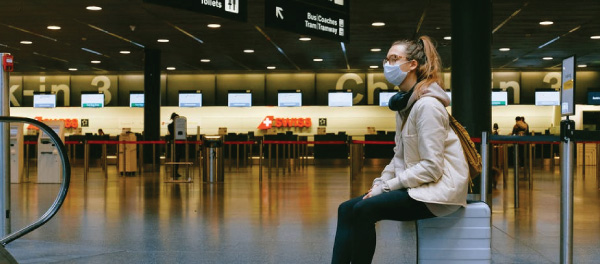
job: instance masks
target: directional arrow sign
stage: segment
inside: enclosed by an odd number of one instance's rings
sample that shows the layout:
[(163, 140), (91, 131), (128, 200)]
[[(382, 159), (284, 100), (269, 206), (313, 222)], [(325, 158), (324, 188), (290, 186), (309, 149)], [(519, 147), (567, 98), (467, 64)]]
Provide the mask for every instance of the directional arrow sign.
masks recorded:
[(308, 35), (330, 39), (336, 41), (349, 41), (349, 17), (347, 13), (338, 11), (334, 9), (325, 8), (299, 1), (289, 0), (265, 0), (265, 25), (269, 27), (282, 29), (304, 35)]

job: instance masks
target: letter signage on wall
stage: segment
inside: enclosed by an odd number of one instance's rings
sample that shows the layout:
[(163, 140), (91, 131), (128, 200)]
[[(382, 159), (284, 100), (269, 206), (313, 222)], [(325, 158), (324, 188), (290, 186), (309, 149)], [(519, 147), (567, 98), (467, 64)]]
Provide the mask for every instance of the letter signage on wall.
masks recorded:
[[(277, 28), (301, 34), (315, 36), (337, 41), (349, 41), (349, 16), (347, 11), (343, 11), (347, 6), (346, 1), (336, 1), (332, 4), (327, 1), (311, 1), (311, 3), (324, 3), (321, 5), (308, 4), (300, 1), (286, 0), (266, 0), (265, 5), (265, 25), (269, 27)], [(331, 8), (329, 7), (342, 6), (341, 9)]]
[(294, 127), (296, 128), (311, 127), (312, 123), (311, 118), (274, 118), (274, 116), (266, 116), (261, 122), (257, 128), (261, 130), (265, 130), (273, 128), (289, 127), (290, 128)]

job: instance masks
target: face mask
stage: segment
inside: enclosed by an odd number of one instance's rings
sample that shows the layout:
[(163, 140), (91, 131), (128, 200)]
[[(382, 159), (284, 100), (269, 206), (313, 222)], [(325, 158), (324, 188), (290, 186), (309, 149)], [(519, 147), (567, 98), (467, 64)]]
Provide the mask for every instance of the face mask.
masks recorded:
[(387, 80), (391, 83), (395, 85), (399, 85), (403, 82), (406, 77), (408, 73), (408, 72), (401, 71), (400, 66), (406, 63), (408, 63), (408, 61), (398, 65), (390, 65), (388, 61), (384, 66), (384, 75)]
[(399, 111), (405, 109), (412, 94), (414, 89), (414, 86), (412, 89), (407, 92), (400, 91), (394, 95), (389, 99), (388, 106), (391, 110), (395, 111)]

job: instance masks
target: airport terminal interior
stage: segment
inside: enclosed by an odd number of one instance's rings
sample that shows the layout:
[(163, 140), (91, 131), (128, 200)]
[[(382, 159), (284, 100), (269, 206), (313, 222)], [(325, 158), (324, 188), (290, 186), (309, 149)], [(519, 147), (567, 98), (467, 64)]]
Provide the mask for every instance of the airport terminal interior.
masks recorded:
[[(0, 1), (0, 77), (1, 123), (0, 168), (4, 181), (0, 183), (0, 210), (6, 210), (6, 218), (0, 220), (0, 241), (10, 256), (0, 246), (0, 262), (12, 260), (19, 263), (331, 263), (340, 203), (366, 193), (395, 153), (396, 114), (387, 104), (400, 88), (387, 81), (382, 64), (393, 41), (430, 35), (442, 60), (443, 87), (452, 101), (447, 110), (465, 126), (482, 156), (484, 172), (473, 180), (468, 200), (485, 199), (490, 210), (482, 230), (470, 225), (470, 215), (460, 213), (428, 222), (382, 220), (376, 224), (377, 242), (373, 263), (600, 263), (600, 34), (600, 2), (593, 0), (504, 0), (429, 0), (425, 1), (351, 0), (90, 0)], [(418, 242), (451, 234), (450, 244), (432, 244), (433, 251)], [(48, 221), (14, 240), (12, 234), (45, 217)], [(424, 223), (441, 223), (426, 233)], [(527, 131), (514, 132), (519, 124), (527, 124)], [(574, 123), (561, 131), (567, 118)], [(467, 228), (451, 226), (463, 220)], [(481, 180), (488, 190), (481, 195)], [(443, 258), (431, 261), (436, 253)], [(572, 190), (566, 187), (572, 178)]]

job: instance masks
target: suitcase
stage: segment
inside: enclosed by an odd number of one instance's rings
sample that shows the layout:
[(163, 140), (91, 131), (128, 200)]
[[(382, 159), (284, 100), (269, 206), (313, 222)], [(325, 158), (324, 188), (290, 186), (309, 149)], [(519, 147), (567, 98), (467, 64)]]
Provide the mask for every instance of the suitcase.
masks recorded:
[(447, 216), (420, 220), (417, 221), (417, 253), (418, 263), (423, 264), (442, 263), (446, 264), (485, 263), (491, 263), (491, 211), (489, 207), (486, 203), (477, 201), (468, 203), (466, 208), (461, 208), (456, 212)]

